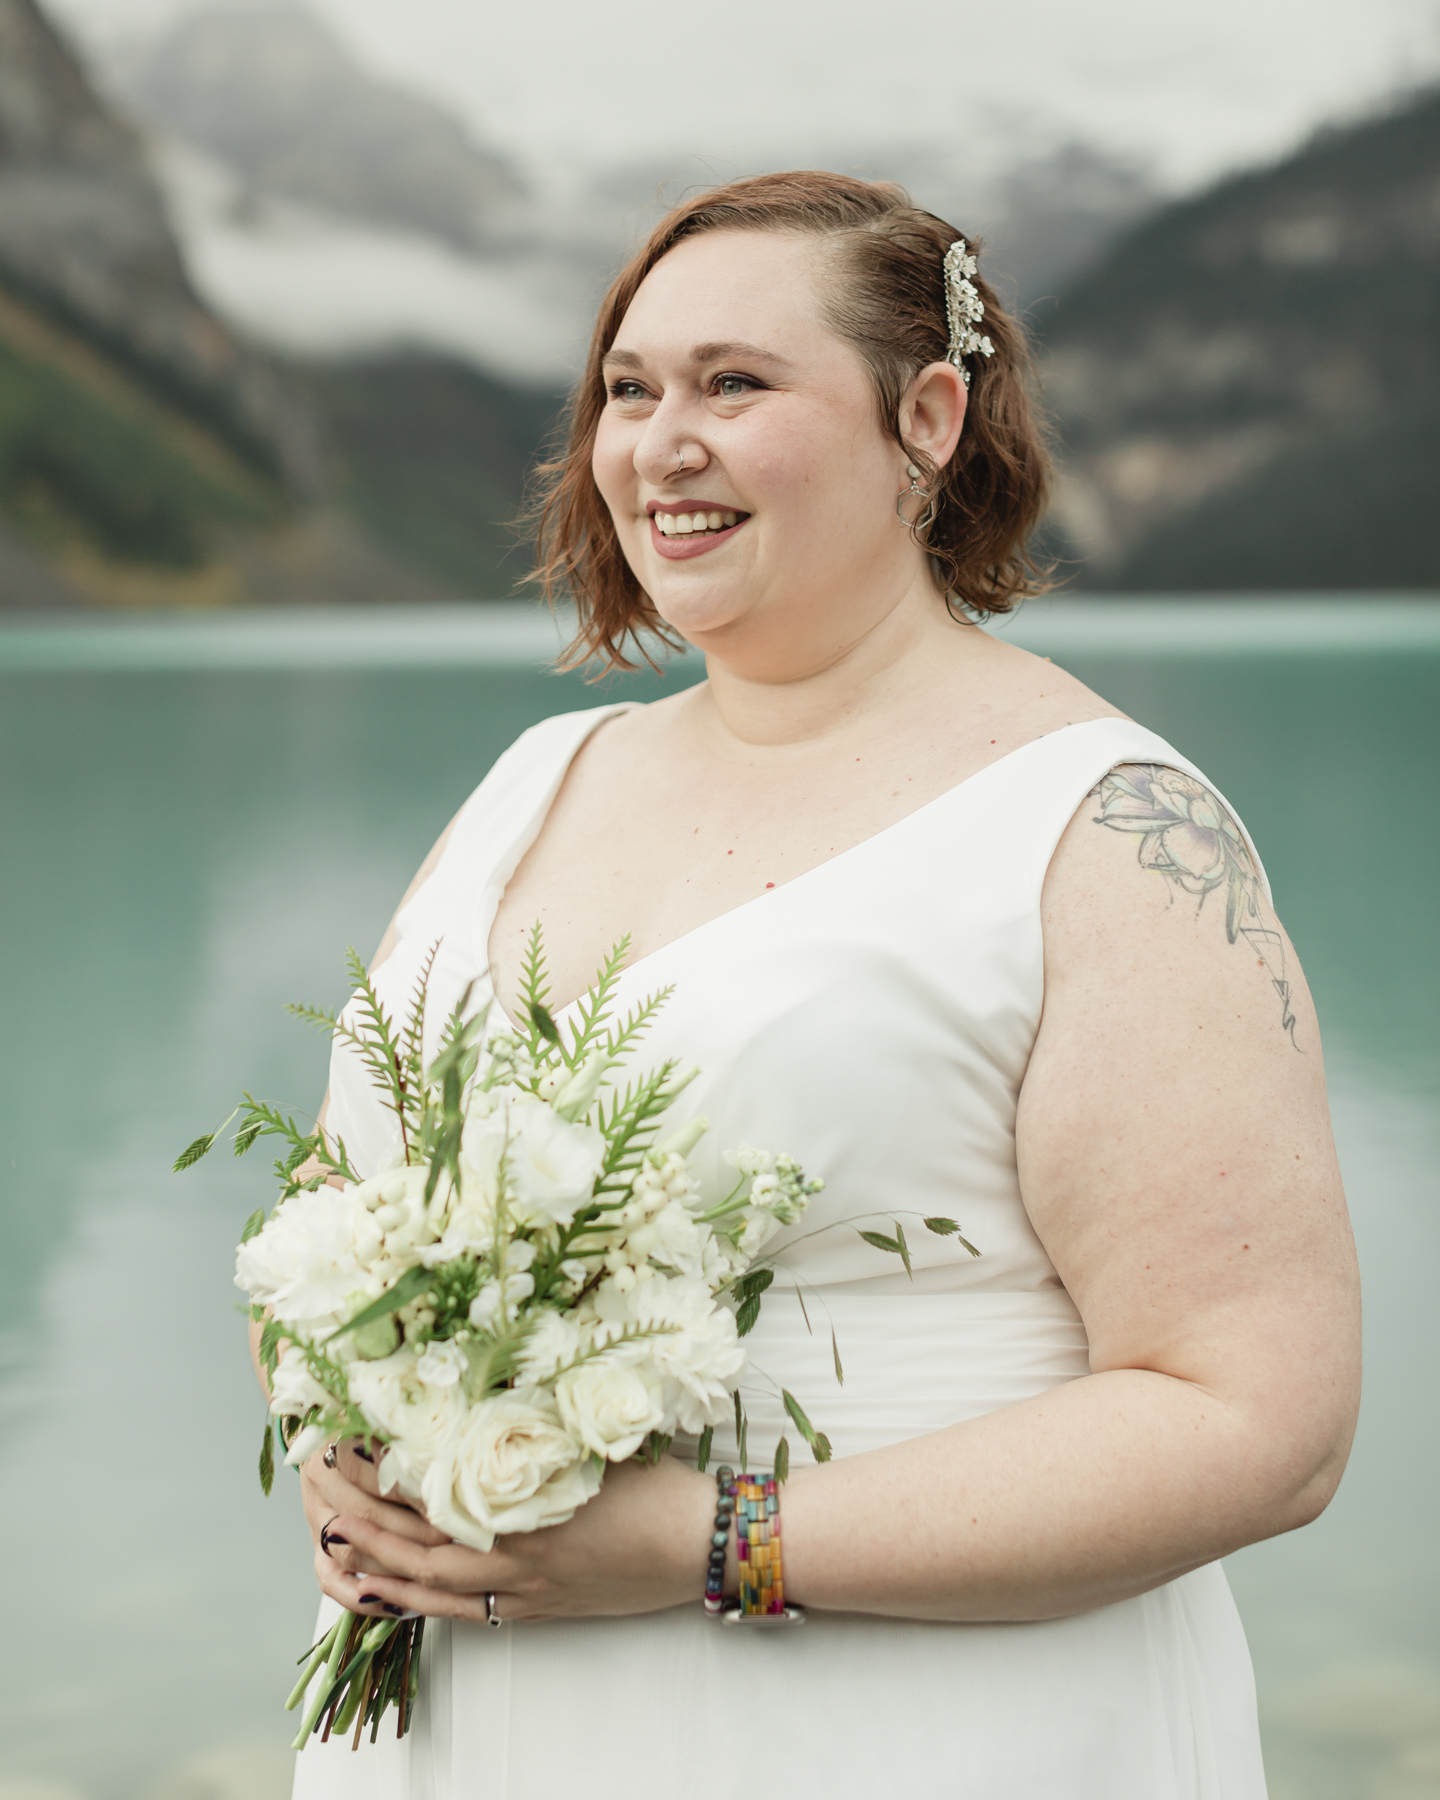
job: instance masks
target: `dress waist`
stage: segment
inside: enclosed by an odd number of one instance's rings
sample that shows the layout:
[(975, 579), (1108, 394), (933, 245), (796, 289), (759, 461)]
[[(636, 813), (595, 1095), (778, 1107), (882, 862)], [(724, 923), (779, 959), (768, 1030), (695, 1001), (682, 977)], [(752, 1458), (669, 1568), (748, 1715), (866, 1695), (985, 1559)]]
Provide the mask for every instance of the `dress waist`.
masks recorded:
[[(827, 1433), (836, 1457), (878, 1449), (989, 1413), (1089, 1373), (1088, 1339), (1072, 1300), (1064, 1290), (885, 1295), (828, 1289), (806, 1292), (804, 1312), (781, 1272), (753, 1332), (744, 1340), (750, 1360), (740, 1391), (748, 1419), (748, 1459), (753, 1466), (768, 1467), (781, 1434), (788, 1436), (792, 1458), (809, 1457), (779, 1399), (781, 1387), (794, 1394), (818, 1430)], [(738, 1454), (733, 1425), (716, 1428), (711, 1460), (733, 1462)], [(693, 1457), (694, 1439), (675, 1444), (677, 1455)], [(835, 1373), (836, 1348), (845, 1375), (842, 1386)]]

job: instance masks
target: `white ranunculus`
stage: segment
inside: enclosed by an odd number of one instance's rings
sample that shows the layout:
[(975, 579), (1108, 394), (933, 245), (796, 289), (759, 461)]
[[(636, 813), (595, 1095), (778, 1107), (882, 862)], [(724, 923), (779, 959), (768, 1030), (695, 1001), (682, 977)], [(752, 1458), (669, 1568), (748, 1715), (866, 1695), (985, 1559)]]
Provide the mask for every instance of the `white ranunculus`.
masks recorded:
[(649, 1370), (604, 1357), (570, 1370), (559, 1378), (555, 1392), (561, 1421), (573, 1438), (587, 1449), (614, 1462), (634, 1455), (650, 1432), (662, 1428), (666, 1414), (660, 1382), (648, 1377)]
[(469, 1322), (480, 1331), (493, 1332), (503, 1323), (510, 1323), (517, 1317), (520, 1304), (534, 1293), (534, 1278), (527, 1272), (505, 1275), (503, 1282), (493, 1279), (483, 1284), (468, 1308)]
[(563, 1429), (552, 1403), (538, 1390), (500, 1393), (476, 1405), (430, 1465), (423, 1480), (421, 1495), (429, 1521), (456, 1541), (489, 1552), (497, 1534), (532, 1531), (563, 1522), (598, 1491), (603, 1472)]
[(509, 1137), (506, 1149), (506, 1168), (514, 1216), (519, 1225), (569, 1224), (580, 1206), (590, 1200), (605, 1157), (605, 1139), (596, 1127), (561, 1119), (551, 1108), (532, 1096), (518, 1095), (508, 1105)]
[(426, 1471), (448, 1441), (463, 1427), (467, 1409), (459, 1378), (463, 1374), (464, 1354), (451, 1344), (428, 1344), (418, 1356), (408, 1345), (382, 1361), (358, 1365), (350, 1371), (350, 1398), (389, 1442), (378, 1469), (381, 1491), (388, 1494), (396, 1487), (409, 1498), (418, 1499)]
[(753, 1177), (774, 1171), (775, 1157), (771, 1152), (749, 1146), (740, 1146), (723, 1152), (724, 1160), (736, 1169), (741, 1175)]
[(468, 1360), (463, 1349), (453, 1339), (428, 1341), (417, 1355), (414, 1371), (415, 1379), (424, 1386), (442, 1389), (456, 1388), (468, 1370)]
[(557, 1370), (573, 1361), (582, 1351), (585, 1342), (571, 1315), (544, 1307), (535, 1315), (519, 1361), (518, 1379), (528, 1384), (551, 1380)]
[(652, 1366), (663, 1379), (667, 1419), (688, 1433), (722, 1421), (733, 1402), (730, 1392), (746, 1361), (732, 1312), (717, 1304), (705, 1283), (685, 1277), (667, 1278), (658, 1275), (623, 1292), (612, 1276), (600, 1285), (594, 1297), (597, 1316), (616, 1338), (626, 1330), (642, 1330), (649, 1335), (617, 1348), (618, 1357)]
[(363, 1291), (368, 1268), (360, 1253), (376, 1235), (371, 1216), (352, 1188), (336, 1189), (327, 1184), (310, 1193), (302, 1190), (280, 1204), (260, 1232), (238, 1248), (235, 1282), (258, 1304), (269, 1307), (282, 1323), (312, 1327), (339, 1321), (349, 1311), (348, 1298)]
[(271, 1412), (276, 1417), (301, 1417), (313, 1407), (329, 1407), (334, 1399), (311, 1372), (303, 1350), (294, 1342), (285, 1342), (281, 1348), (271, 1383)]
[(699, 1225), (682, 1201), (673, 1200), (656, 1215), (647, 1228), (654, 1236), (654, 1243), (649, 1253), (653, 1260), (670, 1266), (680, 1275), (702, 1280), (712, 1288), (725, 1278), (730, 1264), (708, 1226)]

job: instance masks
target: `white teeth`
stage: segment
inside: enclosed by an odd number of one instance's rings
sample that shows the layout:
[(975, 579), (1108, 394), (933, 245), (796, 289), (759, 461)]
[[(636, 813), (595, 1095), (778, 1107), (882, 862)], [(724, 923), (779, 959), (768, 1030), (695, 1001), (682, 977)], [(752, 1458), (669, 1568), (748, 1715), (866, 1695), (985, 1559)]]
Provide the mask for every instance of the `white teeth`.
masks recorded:
[(737, 522), (737, 514), (732, 511), (713, 511), (708, 513), (697, 512), (693, 514), (656, 512), (653, 517), (657, 529), (664, 536), (686, 535), (717, 531), (733, 527)]

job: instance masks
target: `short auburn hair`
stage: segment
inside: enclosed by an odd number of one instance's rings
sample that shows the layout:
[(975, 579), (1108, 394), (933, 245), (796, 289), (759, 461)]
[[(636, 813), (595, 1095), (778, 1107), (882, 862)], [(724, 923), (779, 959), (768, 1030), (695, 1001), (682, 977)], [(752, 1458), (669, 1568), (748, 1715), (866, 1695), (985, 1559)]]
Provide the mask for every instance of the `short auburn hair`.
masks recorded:
[(828, 325), (858, 349), (870, 373), (882, 425), (917, 465), (936, 502), (931, 522), (920, 537), (942, 591), (973, 615), (1004, 613), (1046, 584), (1028, 543), (1045, 510), (1051, 473), (1044, 426), (1032, 396), (1032, 367), (1022, 326), (1005, 312), (982, 274), (973, 278), (985, 308), (981, 328), (994, 347), (994, 355), (969, 357), (969, 405), (959, 446), (943, 472), (902, 439), (898, 414), (905, 392), (922, 367), (945, 359), (949, 348), (942, 259), (960, 232), (912, 204), (902, 187), (821, 171), (798, 171), (738, 180), (677, 204), (614, 279), (600, 307), (585, 369), (567, 408), (565, 449), (535, 471), (536, 579), (548, 601), (569, 596), (578, 611), (578, 631), (564, 658), (565, 666), (636, 667), (624, 654), (627, 637), (650, 662), (641, 633), (675, 642), (627, 563), (590, 466), (597, 430), (607, 397), (601, 365), (643, 280), (667, 252), (684, 240), (712, 231), (791, 231), (826, 239), (833, 248), (833, 281), (822, 297)]

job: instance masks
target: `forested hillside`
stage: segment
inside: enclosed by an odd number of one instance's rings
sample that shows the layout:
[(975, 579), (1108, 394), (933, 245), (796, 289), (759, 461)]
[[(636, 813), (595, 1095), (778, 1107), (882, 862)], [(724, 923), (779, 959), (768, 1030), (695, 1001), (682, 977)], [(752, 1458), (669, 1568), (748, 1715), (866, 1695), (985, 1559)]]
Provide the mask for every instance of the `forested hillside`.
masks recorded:
[(0, 606), (410, 600), (506, 593), (519, 572), (507, 561), (526, 474), (559, 399), (493, 381), (450, 359), (412, 355), (312, 366), (282, 363), (247, 346), (199, 301), (186, 275), (139, 134), (99, 98), (77, 58), (31, 0), (0, 0)]
[[(483, 375), (466, 363), (415, 349), (325, 362), (286, 360), (255, 350), (204, 305), (189, 282), (140, 133), (97, 94), (79, 60), (31, 0), (0, 0), (0, 606), (361, 602), (500, 597), (513, 591), (527, 564), (513, 528), (528, 472), (557, 417), (562, 396)], [(1327, 134), (1278, 166), (1246, 174), (1150, 215), (1034, 317), (1047, 396), (1059, 422), (1061, 477), (1051, 534), (1073, 586), (1122, 590), (1440, 588), (1440, 98), (1429, 93), (1389, 116)], [(456, 145), (419, 102), (389, 121), (419, 156), (445, 156), (454, 231), (495, 231), (522, 197), (498, 159)], [(282, 173), (313, 188), (316, 171), (290, 154), (300, 129), (290, 95)], [(354, 133), (356, 96), (342, 83), (327, 130)], [(190, 65), (161, 69), (172, 87)]]
[(1062, 432), (1063, 478), (1055, 524), (1082, 586), (1125, 590), (1440, 586), (1440, 95), (1431, 93), (1389, 117), (1326, 135), (1278, 167), (1245, 175), (1165, 210), (1137, 228), (1039, 319), (1047, 393)]

